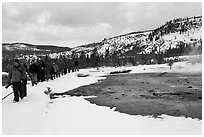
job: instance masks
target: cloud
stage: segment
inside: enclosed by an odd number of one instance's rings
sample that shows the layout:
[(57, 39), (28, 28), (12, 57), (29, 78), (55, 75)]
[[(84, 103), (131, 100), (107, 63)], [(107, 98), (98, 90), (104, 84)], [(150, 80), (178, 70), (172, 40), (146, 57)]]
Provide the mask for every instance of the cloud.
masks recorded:
[(72, 2), (44, 2), (24, 3), (20, 2), (16, 3), (7, 2), (2, 4), (2, 37), (3, 42), (29, 42), (37, 44), (45, 43), (49, 44), (68, 43), (75, 43), (75, 45), (83, 43), (96, 42), (108, 37), (134, 31), (153, 29), (163, 24), (167, 21), (179, 17), (187, 17), (201, 15), (202, 11), (202, 3), (151, 3), (147, 2), (143, 3), (129, 2), (119, 2), (115, 3), (111, 2), (94, 3), (90, 2), (83, 3), (79, 2), (76, 3)]
[[(52, 40), (50, 41), (59, 40), (64, 40), (62, 39), (70, 40), (75, 39), (88, 40), (92, 40), (92, 37), (97, 37), (103, 35), (105, 34), (103, 33), (108, 33), (111, 29), (111, 25), (103, 23), (100, 23), (95, 25), (86, 27), (78, 27), (74, 28), (65, 26), (57, 26), (51, 25), (47, 27), (40, 26), (42, 27), (37, 26), (33, 26), (29, 29), (26, 29), (27, 32), (33, 35), (36, 40)], [(100, 32), (101, 32), (101, 34), (97, 33)]]
[(147, 2), (143, 3), (125, 3), (124, 7), (126, 7), (127, 11), (126, 10), (128, 17), (130, 29), (135, 30), (135, 31), (138, 30), (154, 29), (162, 25), (166, 22), (172, 19), (185, 17), (189, 17), (201, 15), (202, 11), (202, 4), (200, 3), (188, 3), (175, 2), (177, 3), (168, 2), (164, 3), (160, 2)]
[(83, 25), (84, 26), (90, 26), (101, 22), (110, 23), (115, 20), (115, 21), (122, 16), (116, 16), (117, 14), (122, 12), (118, 10), (118, 5), (120, 5), (121, 4), (107, 3), (70, 3), (62, 4), (58, 3), (60, 4), (49, 5), (49, 9), (48, 9), (52, 15), (50, 22), (51, 23), (55, 24), (72, 26), (74, 27)]

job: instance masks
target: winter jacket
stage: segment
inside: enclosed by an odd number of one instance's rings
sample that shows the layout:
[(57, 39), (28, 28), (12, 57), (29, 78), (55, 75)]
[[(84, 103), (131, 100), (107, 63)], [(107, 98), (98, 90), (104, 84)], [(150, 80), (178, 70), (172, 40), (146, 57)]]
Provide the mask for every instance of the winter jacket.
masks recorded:
[(21, 82), (23, 78), (22, 72), (22, 68), (20, 67), (12, 67), (9, 73), (9, 81), (12, 82)]
[(38, 74), (39, 72), (39, 66), (38, 68), (37, 64), (32, 64), (29, 66), (29, 70), (31, 73), (35, 73)]
[(47, 67), (46, 66), (43, 62), (39, 62), (39, 66), (38, 64), (40, 70), (42, 71), (43, 70)]
[[(26, 79), (27, 78), (27, 73), (28, 73), (28, 74), (32, 80), (32, 77), (29, 71), (27, 65), (25, 63), (21, 63), (21, 67), (22, 67), (22, 79)], [(28, 72), (26, 73), (26, 72)]]

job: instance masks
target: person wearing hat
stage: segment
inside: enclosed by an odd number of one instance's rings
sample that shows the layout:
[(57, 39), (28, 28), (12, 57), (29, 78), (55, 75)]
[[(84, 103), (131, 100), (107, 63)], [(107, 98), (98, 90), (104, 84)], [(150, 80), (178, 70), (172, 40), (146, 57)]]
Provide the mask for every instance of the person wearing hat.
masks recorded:
[(14, 104), (15, 102), (19, 102), (19, 96), (22, 100), (24, 97), (23, 89), (22, 80), (22, 69), (21, 65), (19, 61), (19, 59), (15, 59), (13, 62), (11, 69), (9, 72), (9, 78), (8, 82), (11, 83), (12, 83), (13, 87), (14, 98), (13, 100)]

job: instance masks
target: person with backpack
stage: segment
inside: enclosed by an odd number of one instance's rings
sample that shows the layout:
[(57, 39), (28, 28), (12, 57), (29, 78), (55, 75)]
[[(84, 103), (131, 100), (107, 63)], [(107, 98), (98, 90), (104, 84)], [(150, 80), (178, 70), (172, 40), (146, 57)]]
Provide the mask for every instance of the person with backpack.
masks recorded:
[(19, 96), (22, 100), (23, 99), (25, 95), (24, 96), (23, 87), (23, 71), (20, 63), (18, 59), (15, 59), (13, 62), (13, 64), (10, 71), (9, 72), (9, 78), (8, 83), (12, 83), (13, 87), (14, 98), (13, 100), (14, 104), (15, 102), (19, 102)]

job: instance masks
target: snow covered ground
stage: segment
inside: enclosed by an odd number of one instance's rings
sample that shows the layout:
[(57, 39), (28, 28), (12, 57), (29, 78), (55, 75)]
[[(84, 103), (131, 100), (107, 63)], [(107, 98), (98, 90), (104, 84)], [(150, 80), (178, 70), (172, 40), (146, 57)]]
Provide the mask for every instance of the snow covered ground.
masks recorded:
[[(133, 116), (126, 114), (117, 112), (107, 107), (99, 106), (90, 103), (84, 99), (86, 97), (71, 97), (67, 96), (58, 98), (51, 101), (44, 93), (46, 87), (50, 87), (55, 92), (64, 92), (78, 87), (84, 85), (86, 85), (97, 82), (105, 78), (99, 76), (109, 74), (112, 70), (132, 69), (131, 73), (152, 72), (169, 72), (169, 66), (164, 64), (160, 65), (155, 65), (133, 66), (117, 68), (110, 68), (88, 69), (84, 69), (74, 73), (70, 73), (59, 78), (51, 81), (40, 83), (36, 86), (32, 86), (28, 83), (28, 97), (17, 103), (12, 103), (13, 94), (2, 100), (2, 135), (71, 135), (75, 134), (80, 135), (90, 134), (105, 135), (119, 135), (129, 135), (133, 134), (146, 135), (156, 135), (160, 134), (167, 135), (186, 135), (184, 134), (193, 135), (202, 134), (202, 120), (180, 117), (175, 117), (166, 115), (162, 115), (161, 118), (154, 118), (150, 116)], [(186, 71), (185, 68), (186, 62), (181, 63), (175, 63), (173, 66), (172, 72), (182, 71)], [(7, 90), (2, 86), (2, 98), (13, 91), (10, 86)], [(78, 73), (89, 74), (89, 77), (77, 77)], [(196, 64), (197, 71), (202, 72), (201, 64)]]

